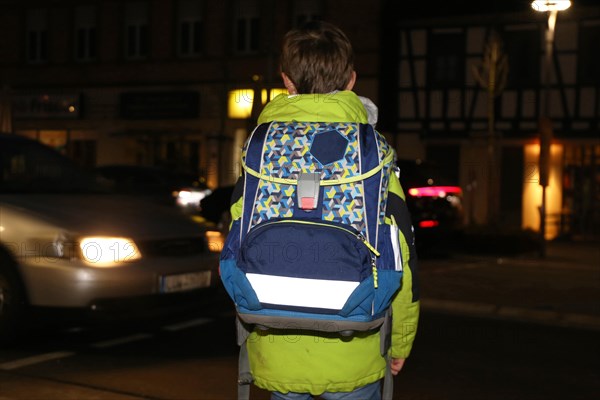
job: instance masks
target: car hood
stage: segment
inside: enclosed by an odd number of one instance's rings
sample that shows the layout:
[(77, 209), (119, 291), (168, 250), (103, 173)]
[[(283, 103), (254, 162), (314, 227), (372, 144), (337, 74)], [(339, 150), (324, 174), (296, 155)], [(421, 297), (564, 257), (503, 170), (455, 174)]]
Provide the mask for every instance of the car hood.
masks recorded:
[(139, 238), (168, 237), (177, 237), (197, 235), (201, 232), (200, 226), (177, 210), (164, 206), (156, 205), (133, 197), (103, 194), (99, 195), (31, 195), (0, 195), (0, 219), (2, 215), (2, 208), (7, 206), (32, 218), (38, 218), (48, 223), (77, 234), (98, 235), (115, 235)]

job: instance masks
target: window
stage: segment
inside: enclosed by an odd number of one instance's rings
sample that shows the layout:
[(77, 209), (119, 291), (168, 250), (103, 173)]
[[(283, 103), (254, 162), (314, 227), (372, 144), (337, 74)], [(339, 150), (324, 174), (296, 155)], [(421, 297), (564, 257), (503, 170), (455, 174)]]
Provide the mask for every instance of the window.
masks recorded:
[(148, 55), (148, 12), (147, 3), (143, 2), (136, 2), (126, 4), (125, 17), (125, 32), (126, 36), (125, 47), (125, 56), (129, 59), (137, 59), (146, 58)]
[(542, 54), (537, 50), (541, 48), (539, 30), (516, 30), (514, 31), (506, 31), (503, 33), (505, 54), (507, 56), (509, 69), (508, 70), (507, 87), (513, 88), (518, 87), (533, 87), (539, 85), (540, 81), (540, 67)]
[(432, 33), (429, 38), (428, 61), (428, 65), (427, 69), (429, 85), (433, 87), (461, 87), (464, 85), (465, 67), (465, 40), (463, 32), (457, 33)]
[(202, 9), (202, 3), (197, 0), (180, 0), (178, 10), (178, 52), (181, 57), (190, 57), (197, 56), (203, 51), (203, 32)]
[(247, 1), (239, 1), (236, 3), (235, 24), (235, 50), (239, 53), (256, 53), (259, 49), (259, 28), (260, 26), (257, 1)]
[(296, 26), (301, 26), (306, 23), (311, 21), (320, 20), (322, 15), (320, 3), (318, 0), (297, 0), (294, 4), (294, 22)]
[(29, 10), (27, 14), (27, 36), (26, 40), (27, 44), (27, 61), (30, 63), (43, 63), (47, 61), (48, 36), (47, 32), (48, 20), (46, 10), (37, 9), (35, 10)]
[(96, 59), (96, 10), (94, 6), (78, 6), (75, 10), (75, 19), (74, 23), (75, 29), (75, 58), (79, 61), (90, 61)]
[(579, 74), (579, 82), (583, 84), (595, 84), (600, 83), (600, 74), (597, 72), (600, 71), (600, 25), (595, 25), (593, 26), (583, 26), (580, 28), (579, 39), (579, 52), (578, 56)]

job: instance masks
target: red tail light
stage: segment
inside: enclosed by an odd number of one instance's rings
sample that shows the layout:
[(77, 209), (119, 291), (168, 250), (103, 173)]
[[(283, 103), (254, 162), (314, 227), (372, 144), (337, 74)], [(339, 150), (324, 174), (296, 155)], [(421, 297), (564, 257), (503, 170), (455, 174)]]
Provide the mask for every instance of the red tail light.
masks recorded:
[(409, 195), (416, 197), (444, 197), (450, 194), (460, 195), (462, 192), (461, 188), (457, 186), (433, 186), (429, 187), (410, 188), (408, 191)]
[(422, 228), (431, 228), (435, 227), (439, 225), (439, 222), (435, 220), (424, 220), (419, 222), (419, 227)]

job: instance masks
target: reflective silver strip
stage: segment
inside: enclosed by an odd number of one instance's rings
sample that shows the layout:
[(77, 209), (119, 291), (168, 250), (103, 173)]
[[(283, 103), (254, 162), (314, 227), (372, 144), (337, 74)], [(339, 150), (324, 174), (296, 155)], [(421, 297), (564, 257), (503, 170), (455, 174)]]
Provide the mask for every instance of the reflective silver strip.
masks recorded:
[(246, 276), (255, 291), (260, 302), (264, 303), (280, 305), (317, 308), (337, 310), (341, 310), (349, 297), (359, 284), (359, 282), (286, 277), (260, 274), (248, 273)]
[(390, 225), (390, 229), (391, 241), (394, 254), (395, 270), (398, 271), (403, 271), (402, 258), (399, 240), (400, 240), (399, 235), (399, 229), (392, 217), (394, 223)]

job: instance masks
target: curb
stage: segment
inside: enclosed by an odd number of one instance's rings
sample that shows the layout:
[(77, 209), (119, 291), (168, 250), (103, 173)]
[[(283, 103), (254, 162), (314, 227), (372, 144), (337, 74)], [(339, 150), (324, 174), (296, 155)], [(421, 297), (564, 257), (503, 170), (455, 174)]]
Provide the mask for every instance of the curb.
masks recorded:
[(581, 314), (567, 313), (545, 310), (538, 310), (519, 307), (505, 306), (493, 304), (429, 298), (420, 300), (422, 310), (428, 311), (458, 315), (506, 320), (531, 323), (561, 327), (586, 329), (596, 331), (600, 331), (600, 316)]

